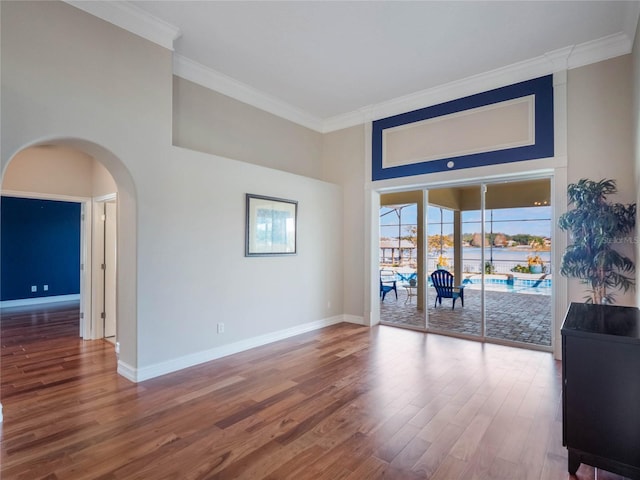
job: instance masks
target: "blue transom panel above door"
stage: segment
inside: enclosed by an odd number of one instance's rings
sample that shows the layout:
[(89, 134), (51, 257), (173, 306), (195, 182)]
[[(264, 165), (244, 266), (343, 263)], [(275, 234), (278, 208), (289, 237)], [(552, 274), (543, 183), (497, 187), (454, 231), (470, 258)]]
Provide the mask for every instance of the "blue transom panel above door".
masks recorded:
[(372, 143), (372, 180), (379, 180), (528, 160), (553, 157), (554, 149), (553, 78), (549, 75), (374, 121)]

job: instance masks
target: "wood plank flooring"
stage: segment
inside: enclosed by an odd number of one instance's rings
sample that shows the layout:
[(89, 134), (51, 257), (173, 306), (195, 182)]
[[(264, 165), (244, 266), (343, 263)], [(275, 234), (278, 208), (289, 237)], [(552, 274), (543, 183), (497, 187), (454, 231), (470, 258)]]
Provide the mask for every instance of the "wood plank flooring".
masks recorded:
[[(74, 305), (2, 312), (1, 325), (2, 360), (0, 397), (5, 411), (0, 440), (2, 479), (181, 479), (423, 479), (444, 480), (467, 479), (568, 479), (566, 450), (561, 443), (560, 365), (548, 354), (468, 341), (388, 327), (367, 328), (349, 324), (336, 325), (135, 385), (117, 375), (113, 346), (106, 341), (83, 341), (78, 338), (78, 309)], [(577, 478), (594, 480), (595, 469), (581, 465)], [(597, 471), (597, 479), (620, 479), (615, 475)]]

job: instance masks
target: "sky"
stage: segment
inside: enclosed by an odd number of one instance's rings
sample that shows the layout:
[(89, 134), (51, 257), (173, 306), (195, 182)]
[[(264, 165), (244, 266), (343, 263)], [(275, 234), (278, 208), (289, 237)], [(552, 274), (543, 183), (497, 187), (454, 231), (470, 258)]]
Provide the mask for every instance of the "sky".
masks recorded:
[[(551, 206), (533, 207), (486, 210), (486, 234), (491, 231), (490, 220), (493, 214), (493, 232), (511, 235), (523, 233), (546, 237), (551, 237)], [(388, 208), (382, 207), (380, 211), (380, 223), (381, 237), (398, 237), (398, 215)], [(473, 233), (480, 232), (481, 211), (468, 211), (463, 213), (463, 233)], [(412, 204), (402, 209), (401, 213), (402, 231), (403, 236), (408, 233), (404, 226), (417, 225), (417, 204)], [(428, 235), (440, 234), (440, 208), (429, 206), (428, 211)], [(453, 232), (453, 211), (442, 209), (442, 233), (446, 235)]]

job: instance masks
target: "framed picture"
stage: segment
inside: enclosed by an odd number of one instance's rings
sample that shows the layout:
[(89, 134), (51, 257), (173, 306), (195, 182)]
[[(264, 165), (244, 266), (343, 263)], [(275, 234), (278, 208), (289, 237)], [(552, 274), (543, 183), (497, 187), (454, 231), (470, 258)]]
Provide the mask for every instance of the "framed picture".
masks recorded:
[(245, 256), (296, 255), (297, 221), (297, 201), (283, 199), (250, 194), (246, 194), (246, 233)]

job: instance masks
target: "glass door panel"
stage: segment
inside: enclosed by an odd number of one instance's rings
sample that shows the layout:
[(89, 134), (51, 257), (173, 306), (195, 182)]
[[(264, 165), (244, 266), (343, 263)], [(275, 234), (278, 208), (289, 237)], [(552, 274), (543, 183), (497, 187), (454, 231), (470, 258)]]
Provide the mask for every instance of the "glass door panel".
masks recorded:
[(484, 221), (484, 270), (485, 336), (500, 340), (551, 347), (551, 226), (550, 179), (536, 180), (486, 185)]
[(423, 191), (382, 195), (380, 213), (380, 273), (380, 319), (382, 323), (399, 327), (423, 329), (425, 325), (423, 301), (419, 295), (418, 264), (420, 260), (419, 251), (419, 232), (421, 221)]
[[(482, 224), (479, 220), (473, 224), (465, 223), (465, 218), (469, 218), (466, 210), (471, 208), (478, 213), (480, 209), (480, 187), (454, 187), (449, 188), (429, 190), (428, 195), (429, 201), (427, 211), (427, 265), (426, 274), (428, 282), (427, 294), (428, 326), (429, 330), (472, 336), (481, 335), (481, 305), (480, 278), (475, 289), (469, 288), (467, 278), (473, 272), (479, 271), (479, 264), (470, 253), (469, 236), (474, 236), (470, 229), (475, 228), (479, 231)], [(446, 285), (450, 275), (453, 288)]]

